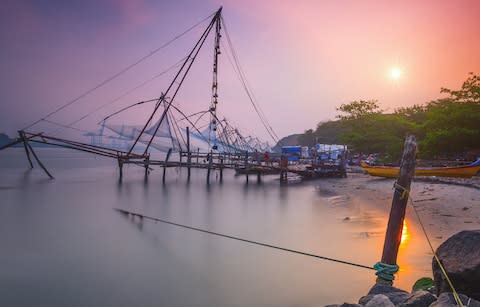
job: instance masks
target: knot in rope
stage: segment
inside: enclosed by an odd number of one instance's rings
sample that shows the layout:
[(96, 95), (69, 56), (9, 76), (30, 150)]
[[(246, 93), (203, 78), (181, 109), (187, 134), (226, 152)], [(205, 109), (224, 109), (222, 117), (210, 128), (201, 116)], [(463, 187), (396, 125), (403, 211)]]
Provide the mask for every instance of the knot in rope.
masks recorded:
[(409, 193), (410, 191), (404, 187), (400, 185), (399, 185), (396, 181), (393, 186), (394, 189), (400, 193), (401, 193), (401, 198), (399, 199), (405, 199), (409, 197)]
[(376, 273), (375, 273), (378, 277), (382, 279), (390, 282), (394, 280), (395, 279), (394, 274), (399, 271), (399, 266), (396, 264), (390, 265), (392, 264), (388, 264), (381, 262), (377, 262), (373, 267), (376, 271)]

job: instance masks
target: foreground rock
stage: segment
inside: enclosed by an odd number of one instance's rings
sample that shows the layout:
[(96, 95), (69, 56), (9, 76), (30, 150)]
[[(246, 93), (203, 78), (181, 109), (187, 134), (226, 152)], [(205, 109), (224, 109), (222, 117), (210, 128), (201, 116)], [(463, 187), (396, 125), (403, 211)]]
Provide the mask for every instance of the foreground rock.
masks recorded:
[[(472, 231), (463, 231), (454, 235), (440, 245), (436, 252), (455, 288), (458, 293), (462, 293), (476, 300), (480, 300), (480, 230), (474, 230)], [(433, 273), (437, 295), (446, 292), (452, 291), (441, 270), (437, 262), (434, 257), (432, 264)]]
[(421, 291), (416, 291), (411, 294), (406, 300), (399, 305), (401, 307), (426, 307), (430, 306), (433, 302), (437, 300), (437, 297), (429, 292), (428, 291), (420, 290)]
[[(449, 292), (446, 292), (441, 294), (438, 298), (438, 300), (431, 304), (430, 307), (458, 307), (458, 305), (454, 298), (453, 293)], [(472, 307), (480, 307), (480, 302), (477, 301), (466, 296), (462, 294), (459, 294), (460, 300), (461, 300), (463, 305), (465, 306)]]
[[(405, 291), (391, 286), (385, 285), (375, 284), (370, 290), (367, 295), (359, 299), (359, 304), (363, 305), (367, 305), (375, 296), (381, 294), (389, 299), (390, 302), (394, 305), (398, 305), (405, 301), (409, 297), (409, 293)], [(382, 299), (377, 299), (379, 303), (384, 303)]]

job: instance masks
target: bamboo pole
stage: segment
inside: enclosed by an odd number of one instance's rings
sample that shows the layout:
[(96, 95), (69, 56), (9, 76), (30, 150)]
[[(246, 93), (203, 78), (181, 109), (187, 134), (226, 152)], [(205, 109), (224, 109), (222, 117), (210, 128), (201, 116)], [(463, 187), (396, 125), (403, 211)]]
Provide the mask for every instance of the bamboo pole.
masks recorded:
[(191, 157), (190, 140), (190, 134), (189, 127), (186, 127), (186, 131), (187, 137), (186, 135), (187, 141), (187, 156), (188, 178), (190, 178), (191, 174)]
[(28, 147), (38, 164), (50, 178), (50, 179), (54, 179), (54, 177), (50, 174), (46, 168), (42, 163), (38, 157), (29, 143), (28, 142), (26, 143)]
[(27, 140), (24, 131), (20, 131), (22, 130), (18, 131), (21, 140), (22, 140), (26, 154), (28, 161), (30, 165), (30, 168), (34, 168), (27, 145)]
[(415, 161), (417, 146), (415, 136), (409, 135), (406, 139), (404, 145), (404, 149), (398, 177), (394, 187), (394, 192), (391, 209), (388, 222), (381, 262), (376, 264), (377, 274), (377, 283), (384, 284), (393, 284), (394, 274), (398, 269), (397, 262), (397, 257), (402, 235), (403, 224), (405, 215), (406, 207), (408, 200), (411, 183), (415, 170)]

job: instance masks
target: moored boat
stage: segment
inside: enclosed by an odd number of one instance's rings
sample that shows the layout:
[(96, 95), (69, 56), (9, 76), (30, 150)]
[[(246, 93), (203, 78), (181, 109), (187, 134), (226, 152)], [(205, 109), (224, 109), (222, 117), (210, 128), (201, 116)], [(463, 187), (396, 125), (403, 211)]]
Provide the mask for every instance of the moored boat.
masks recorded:
[[(479, 174), (480, 174), (480, 158), (476, 161), (466, 165), (449, 167), (419, 167), (415, 169), (415, 176), (426, 176), (449, 177), (470, 178)], [(398, 177), (399, 167), (381, 166), (371, 166), (362, 161), (361, 166), (369, 175), (374, 176), (385, 177), (390, 178), (394, 178)]]

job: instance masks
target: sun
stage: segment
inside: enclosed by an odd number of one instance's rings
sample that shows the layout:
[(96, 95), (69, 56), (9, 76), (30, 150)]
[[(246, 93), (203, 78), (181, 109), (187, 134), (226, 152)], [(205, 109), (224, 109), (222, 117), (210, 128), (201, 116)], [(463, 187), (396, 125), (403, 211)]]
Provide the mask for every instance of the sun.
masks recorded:
[(392, 69), (391, 67), (390, 73), (390, 77), (395, 80), (397, 80), (401, 77), (402, 73), (402, 71), (397, 67), (393, 67)]

